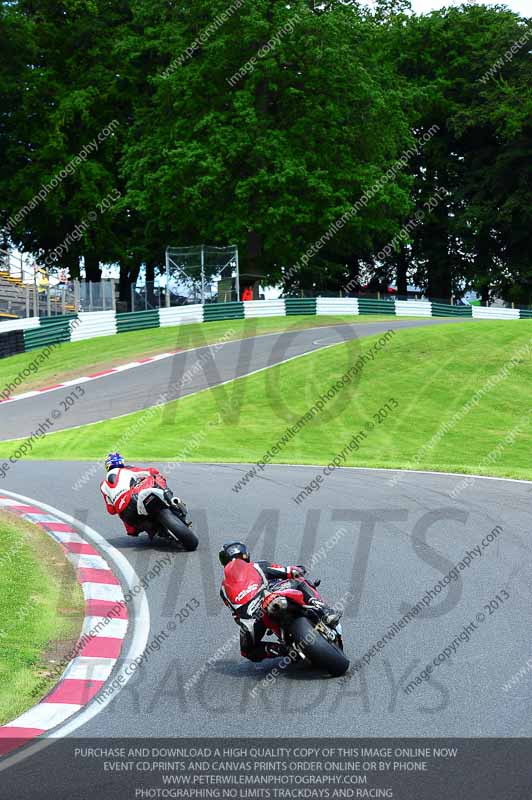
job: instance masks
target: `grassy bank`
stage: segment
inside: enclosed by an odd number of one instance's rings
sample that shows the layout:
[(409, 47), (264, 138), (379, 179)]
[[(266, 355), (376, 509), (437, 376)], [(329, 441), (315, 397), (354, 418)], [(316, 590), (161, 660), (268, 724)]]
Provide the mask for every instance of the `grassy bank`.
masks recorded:
[[(371, 315), (351, 316), (306, 316), (276, 317), (189, 324), (176, 327), (157, 328), (120, 334), (113, 337), (111, 349), (108, 337), (63, 344), (54, 349), (40, 368), (25, 378), (12, 394), (18, 394), (58, 383), (142, 358), (165, 352), (202, 346), (222, 340), (229, 341), (263, 334), (353, 322), (365, 323), (383, 320), (395, 320), (395, 317)], [(35, 359), (40, 351), (36, 350), (0, 360), (0, 393)]]
[[(357, 379), (337, 393), (326, 407), (275, 453), (271, 461), (279, 463), (327, 464), (359, 431), (363, 433), (357, 448), (345, 454), (345, 465), (458, 471), (513, 477), (532, 477), (530, 457), (532, 438), (529, 414), (532, 382), (532, 321), (495, 321), (399, 331), (363, 368)], [(118, 446), (133, 461), (165, 460), (257, 462), (316, 401), (378, 337), (373, 337), (311, 354), (238, 381), (171, 403), (153, 413), (141, 412), (80, 429), (52, 434), (35, 444), (31, 457), (54, 460), (68, 453), (82, 459), (98, 458)], [(0, 453), (8, 457), (17, 445), (3, 442)], [(482, 397), (467, 410), (466, 404), (480, 392)], [(378, 414), (388, 404), (387, 414)]]
[(10, 721), (37, 702), (58, 681), (57, 666), (71, 652), (77, 641), (82, 624), (83, 596), (72, 569), (58, 545), (39, 528), (9, 514), (0, 513), (0, 570), (2, 576), (0, 598), (0, 724)]
[[(441, 470), (531, 478), (532, 433), (529, 416), (532, 381), (532, 321), (495, 321), (399, 331), (363, 368), (358, 378), (340, 392), (272, 457), (272, 462), (326, 464), (362, 431), (357, 448), (346, 454), (344, 465)], [(288, 425), (298, 420), (361, 354), (370, 351), (373, 337), (360, 343), (348, 343), (311, 354), (238, 381), (169, 404), (154, 413), (141, 412), (80, 429), (52, 434), (35, 444), (33, 458), (56, 459), (63, 453), (76, 454), (76, 458), (98, 458), (118, 445), (131, 460), (167, 460), (257, 462), (282, 436)], [(0, 453), (7, 457), (17, 445), (0, 443)], [(466, 406), (477, 394), (478, 402)], [(388, 412), (378, 414), (388, 404)]]

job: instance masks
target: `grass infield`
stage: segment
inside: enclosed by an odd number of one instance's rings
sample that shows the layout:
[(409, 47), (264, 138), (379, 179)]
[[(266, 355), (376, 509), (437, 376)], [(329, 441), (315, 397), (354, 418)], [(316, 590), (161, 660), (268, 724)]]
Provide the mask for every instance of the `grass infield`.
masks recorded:
[(83, 617), (83, 597), (73, 570), (59, 546), (41, 529), (9, 514), (0, 513), (0, 571), (2, 576), (0, 598), (0, 725), (10, 721), (40, 700), (58, 681), (58, 668), (75, 646), (81, 629)]
[[(350, 316), (301, 316), (258, 318), (243, 320), (228, 320), (217, 322), (188, 324), (174, 327), (157, 328), (113, 335), (111, 348), (109, 338), (105, 337), (62, 344), (54, 348), (40, 364), (38, 357), (43, 348), (0, 360), (0, 394), (21, 375), (21, 380), (11, 392), (13, 396), (73, 379), (142, 358), (176, 350), (193, 348), (214, 343), (221, 340), (228, 341), (270, 333), (349, 323), (365, 323), (383, 320), (395, 320), (395, 317), (374, 315)], [(24, 375), (24, 369), (31, 369), (30, 374)]]

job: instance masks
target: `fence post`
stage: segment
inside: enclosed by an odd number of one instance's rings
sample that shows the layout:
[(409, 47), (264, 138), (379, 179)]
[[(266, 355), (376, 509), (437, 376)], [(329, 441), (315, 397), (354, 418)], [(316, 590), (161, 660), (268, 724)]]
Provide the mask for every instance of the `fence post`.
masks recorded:
[(111, 304), (112, 310), (116, 312), (116, 297), (115, 284), (115, 280), (113, 277), (111, 280)]
[(33, 275), (33, 315), (37, 317), (39, 316), (39, 299), (37, 287), (37, 271), (35, 263), (32, 270), (34, 270)]
[(205, 247), (203, 244), (201, 247), (201, 304), (204, 305), (205, 303), (205, 273), (204, 269), (205, 253)]
[(135, 310), (135, 286), (132, 282), (130, 286), (131, 290), (131, 311), (134, 312)]
[(169, 285), (170, 275), (170, 258), (167, 246), (165, 253), (165, 264), (166, 284), (165, 305), (168, 309), (171, 305), (170, 298), (170, 289)]
[(34, 277), (33, 284), (33, 316), (39, 316), (38, 301), (37, 284), (37, 273), (36, 266), (34, 263), (33, 270), (33, 279)]
[(51, 305), (50, 288), (48, 284), (48, 287), (46, 291), (46, 298), (47, 312), (47, 316), (51, 316)]
[(238, 303), (241, 299), (240, 292), (240, 287), (239, 264), (239, 259), (238, 244), (236, 247), (236, 299)]
[(26, 318), (29, 318), (30, 314), (30, 301), (29, 284), (26, 284), (26, 288), (25, 286), (26, 292), (25, 300), (26, 302)]

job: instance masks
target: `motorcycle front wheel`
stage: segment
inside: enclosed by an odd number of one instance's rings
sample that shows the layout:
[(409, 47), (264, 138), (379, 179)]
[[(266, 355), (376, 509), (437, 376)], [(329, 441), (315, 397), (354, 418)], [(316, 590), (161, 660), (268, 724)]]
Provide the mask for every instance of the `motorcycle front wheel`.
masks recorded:
[(334, 677), (340, 677), (348, 670), (350, 662), (338, 647), (325, 639), (313, 626), (306, 617), (298, 617), (291, 623), (289, 631), (293, 644), (299, 648), (314, 667), (324, 669)]
[(194, 551), (198, 548), (199, 540), (191, 530), (188, 526), (183, 523), (170, 509), (163, 509), (158, 515), (158, 521), (162, 527), (166, 529), (170, 534), (180, 542), (187, 551)]

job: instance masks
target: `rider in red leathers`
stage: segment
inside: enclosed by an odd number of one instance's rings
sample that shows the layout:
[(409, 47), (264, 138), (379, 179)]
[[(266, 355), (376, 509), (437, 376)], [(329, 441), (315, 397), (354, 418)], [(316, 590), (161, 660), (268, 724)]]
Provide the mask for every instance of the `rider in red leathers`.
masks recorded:
[(110, 453), (105, 462), (107, 476), (105, 480), (101, 482), (100, 487), (108, 513), (112, 515), (119, 515), (129, 536), (138, 536), (139, 532), (134, 524), (137, 518), (137, 495), (143, 487), (143, 479), (153, 478), (154, 484), (164, 489), (167, 487), (166, 480), (159, 470), (153, 467), (143, 468), (132, 466), (126, 466), (122, 457), (119, 453)]
[[(254, 619), (241, 619), (236, 608), (231, 603), (222, 585), (220, 595), (225, 605), (231, 609), (235, 621), (240, 627), (240, 637), (241, 655), (249, 660), (257, 662), (270, 658), (277, 658), (287, 654), (288, 650), (283, 644), (275, 642), (262, 642), (263, 637), (266, 633), (266, 628), (260, 618)], [(274, 587), (276, 582), (283, 580), (302, 578), (306, 573), (306, 569), (302, 566), (286, 566), (266, 561), (253, 562), (254, 567), (263, 574), (270, 587)], [(327, 606), (313, 594), (308, 586), (303, 582), (299, 587), (305, 598), (305, 602), (315, 610), (324, 620), (327, 624), (335, 626), (341, 618), (341, 612)], [(219, 554), (219, 559), (224, 569), (235, 559), (242, 559), (250, 563), (250, 554), (246, 545), (240, 542), (225, 543)]]

